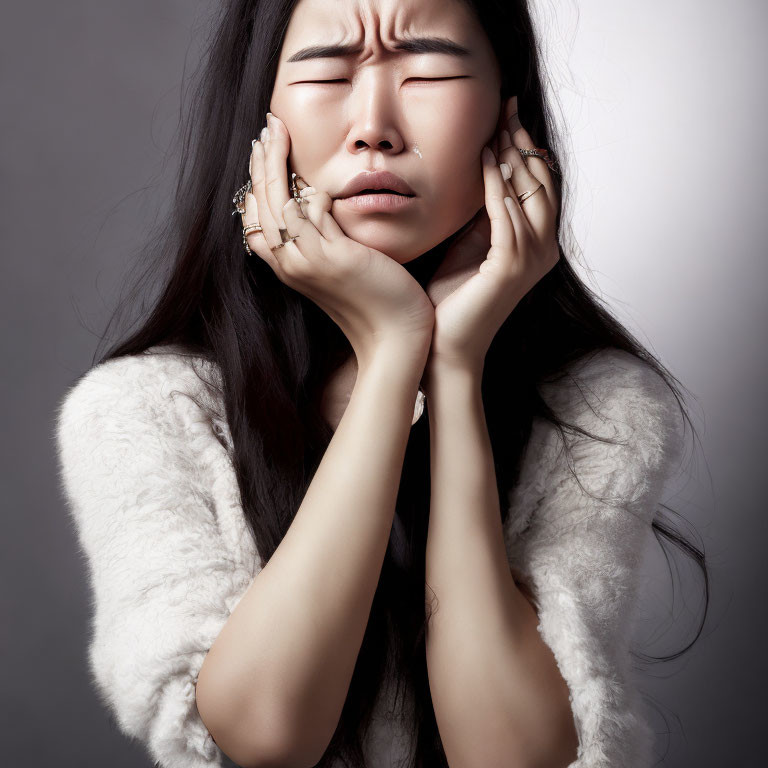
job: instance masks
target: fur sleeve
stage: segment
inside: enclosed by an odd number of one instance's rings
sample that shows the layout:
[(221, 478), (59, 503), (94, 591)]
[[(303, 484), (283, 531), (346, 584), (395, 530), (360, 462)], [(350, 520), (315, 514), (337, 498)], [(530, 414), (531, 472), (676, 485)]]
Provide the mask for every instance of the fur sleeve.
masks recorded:
[(650, 367), (627, 353), (616, 350), (600, 352), (560, 382), (543, 386), (540, 393), (560, 417), (596, 435), (616, 439), (616, 445), (565, 432), (573, 457), (569, 462), (558, 431), (547, 421), (536, 418), (517, 493), (512, 494), (506, 540), (510, 564), (530, 587), (539, 617), (538, 631), (552, 651), (570, 691), (570, 699), (579, 736), (578, 759), (568, 768), (649, 768), (653, 763), (653, 732), (646, 721), (640, 697), (631, 680), (629, 646), (643, 555), (654, 538), (651, 523), (668, 477), (678, 468), (683, 448), (683, 419), (673, 393)]
[(178, 357), (164, 355), (156, 357), (132, 356), (109, 361), (90, 370), (63, 397), (57, 412), (56, 434), (60, 482), (88, 571), (92, 607), (88, 659), (92, 679), (100, 699), (124, 734), (140, 741), (160, 768), (213, 768), (221, 765), (222, 755), (197, 712), (194, 686), (205, 655), (255, 575), (254, 563), (246, 563), (226, 544), (219, 527), (218, 515), (223, 499), (218, 499), (208, 473), (221, 471), (224, 451), (196, 403), (180, 394), (190, 373)]

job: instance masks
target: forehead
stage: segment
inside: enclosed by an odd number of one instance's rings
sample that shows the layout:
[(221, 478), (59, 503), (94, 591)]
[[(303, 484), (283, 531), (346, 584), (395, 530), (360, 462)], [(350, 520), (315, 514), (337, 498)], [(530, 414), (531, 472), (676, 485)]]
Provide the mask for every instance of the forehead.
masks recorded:
[(355, 42), (374, 46), (414, 35), (427, 34), (434, 36), (442, 35), (468, 45), (484, 35), (481, 27), (463, 0), (300, 0), (295, 7), (285, 37), (283, 52), (290, 56), (296, 47), (308, 42), (318, 44)]

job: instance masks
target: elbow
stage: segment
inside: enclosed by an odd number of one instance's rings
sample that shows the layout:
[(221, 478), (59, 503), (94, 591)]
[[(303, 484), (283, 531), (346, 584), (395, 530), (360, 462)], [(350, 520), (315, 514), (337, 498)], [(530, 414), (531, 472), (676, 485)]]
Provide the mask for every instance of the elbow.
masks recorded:
[(551, 768), (566, 768), (578, 759), (579, 739), (574, 716), (570, 706), (568, 706), (564, 715), (563, 722), (560, 732), (560, 736), (556, 741), (556, 751), (550, 764)]
[(562, 727), (558, 732), (558, 738), (550, 740), (546, 753), (541, 754), (538, 760), (528, 762), (529, 768), (567, 768), (577, 761), (578, 755), (579, 740), (573, 717), (570, 712)]
[(282, 752), (273, 752), (261, 751), (256, 753), (252, 750), (246, 759), (237, 759), (237, 757), (228, 753), (226, 755), (241, 768), (308, 768), (308, 763), (297, 763), (293, 759)]
[(568, 768), (578, 760), (579, 739), (573, 712), (569, 708), (563, 717), (554, 716), (546, 720), (546, 725), (542, 731), (530, 727), (523, 731), (517, 731), (512, 738), (512, 746), (507, 745), (506, 754), (516, 757), (510, 764), (527, 768)]
[(256, 736), (241, 724), (233, 723), (220, 723), (214, 724), (209, 718), (204, 720), (207, 728), (218, 748), (232, 761), (241, 768), (309, 768), (309, 764), (298, 760), (292, 750), (281, 743), (276, 738), (271, 740)]
[(247, 707), (233, 704), (232, 700), (224, 698), (221, 689), (202, 683), (202, 674), (195, 689), (196, 704), (200, 717), (215, 743), (224, 754), (241, 768), (312, 768), (319, 759), (308, 759), (304, 753), (299, 754), (300, 742), (294, 738), (284, 736), (290, 729), (277, 725), (277, 718), (266, 716), (251, 716)]
[(261, 744), (256, 746), (251, 742), (243, 748), (233, 742), (226, 748), (219, 745), (224, 753), (241, 768), (311, 768), (318, 763), (318, 759), (309, 760), (296, 754), (295, 748), (290, 746), (286, 747), (273, 744)]

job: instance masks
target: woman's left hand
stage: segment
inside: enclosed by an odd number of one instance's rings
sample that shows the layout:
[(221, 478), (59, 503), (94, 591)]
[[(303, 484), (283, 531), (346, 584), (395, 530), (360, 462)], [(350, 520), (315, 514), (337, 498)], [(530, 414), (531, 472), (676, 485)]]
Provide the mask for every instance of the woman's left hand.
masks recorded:
[[(485, 189), (485, 205), (478, 213), (469, 229), (451, 246), (437, 271), (425, 289), (435, 308), (435, 321), (427, 367), (443, 361), (451, 366), (482, 368), (485, 356), (496, 333), (523, 296), (557, 263), (559, 256), (556, 228), (556, 220), (559, 202), (549, 169), (545, 161), (537, 157), (522, 158), (518, 149), (536, 147), (517, 118), (517, 96), (506, 103), (504, 127), (498, 135), (499, 161), (509, 166), (512, 175), (506, 181), (491, 149), (483, 149), (483, 173)], [(542, 183), (542, 188), (520, 205), (517, 196), (535, 189)]]

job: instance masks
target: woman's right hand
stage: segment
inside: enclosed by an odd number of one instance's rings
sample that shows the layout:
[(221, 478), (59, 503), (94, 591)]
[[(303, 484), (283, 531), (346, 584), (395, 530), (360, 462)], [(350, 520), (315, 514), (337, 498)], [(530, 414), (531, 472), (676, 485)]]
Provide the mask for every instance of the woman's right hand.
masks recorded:
[[(270, 265), (280, 281), (307, 296), (329, 315), (347, 337), (359, 361), (369, 359), (379, 346), (388, 345), (403, 347), (403, 351), (426, 355), (429, 349), (434, 321), (434, 306), (420, 285), (403, 266), (383, 253), (347, 237), (331, 214), (332, 200), (326, 192), (308, 187), (299, 205), (290, 193), (287, 169), (290, 139), (286, 126), (272, 114), (267, 139), (253, 143), (250, 166), (253, 193), (246, 193), (243, 221), (247, 224), (259, 223), (264, 231), (248, 234), (247, 241), (250, 249)], [(282, 242), (279, 228), (286, 228), (290, 236), (300, 236), (277, 250), (270, 250)]]

